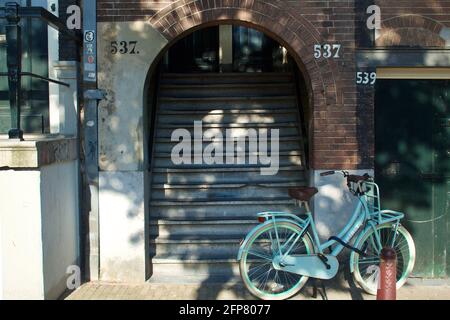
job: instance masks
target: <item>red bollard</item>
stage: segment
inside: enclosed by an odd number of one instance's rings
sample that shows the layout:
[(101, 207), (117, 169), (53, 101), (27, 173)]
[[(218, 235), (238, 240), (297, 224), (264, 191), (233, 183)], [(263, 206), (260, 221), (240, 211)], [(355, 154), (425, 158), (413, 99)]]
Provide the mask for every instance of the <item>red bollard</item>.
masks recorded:
[(396, 300), (396, 286), (397, 278), (396, 280), (397, 266), (397, 258), (395, 250), (391, 248), (383, 248), (381, 252), (380, 271), (379, 286), (377, 292), (377, 300)]

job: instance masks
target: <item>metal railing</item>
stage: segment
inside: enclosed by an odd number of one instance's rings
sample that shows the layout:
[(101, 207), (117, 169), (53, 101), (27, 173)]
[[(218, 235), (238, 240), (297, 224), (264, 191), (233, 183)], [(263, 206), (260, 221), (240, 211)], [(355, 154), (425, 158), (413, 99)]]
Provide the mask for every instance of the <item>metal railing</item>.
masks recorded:
[(69, 84), (29, 72), (22, 72), (22, 30), (20, 24), (21, 18), (29, 18), (40, 19), (48, 25), (76, 42), (81, 43), (82, 38), (79, 32), (68, 29), (63, 21), (42, 7), (23, 7), (14, 2), (7, 2), (4, 7), (0, 8), (0, 19), (6, 19), (5, 32), (7, 55), (6, 59), (8, 73), (2, 72), (0, 76), (8, 76), (9, 98), (11, 114), (11, 128), (8, 133), (9, 139), (16, 139), (23, 140), (23, 131), (21, 128), (21, 99), (22, 95), (21, 80), (22, 77), (31, 77), (52, 83), (69, 87)]

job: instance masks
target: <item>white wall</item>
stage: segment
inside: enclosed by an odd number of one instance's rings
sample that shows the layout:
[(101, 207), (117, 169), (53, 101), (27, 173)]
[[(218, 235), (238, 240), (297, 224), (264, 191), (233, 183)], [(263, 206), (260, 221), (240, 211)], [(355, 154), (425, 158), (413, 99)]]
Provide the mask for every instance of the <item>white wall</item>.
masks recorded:
[(1, 205), (0, 222), (2, 241), (1, 253), (2, 257), (2, 272), (1, 279), (4, 299), (44, 299), (44, 293), (42, 247), (40, 187), (40, 172), (36, 171), (0, 171), (0, 201)]
[(73, 265), (79, 266), (79, 255), (80, 251), (79, 240), (79, 216), (77, 163), (74, 161), (46, 166), (41, 169), (41, 200), (42, 234), (43, 254), (44, 286), (45, 294), (47, 299), (56, 299), (67, 289), (66, 282), (67, 276), (66, 271), (68, 266)]
[[(311, 173), (310, 184), (318, 188), (319, 192), (313, 199), (314, 217), (317, 229), (322, 240), (326, 240), (330, 237), (338, 234), (347, 223), (351, 216), (359, 200), (349, 192), (345, 180), (342, 175), (338, 174), (322, 177), (321, 178), (320, 173), (331, 170), (318, 170)], [(366, 170), (348, 170), (351, 174), (362, 175), (366, 173), (373, 176), (374, 172), (371, 168)]]
[(2, 258), (1, 267), (0, 285), (3, 299), (57, 299), (66, 289), (67, 267), (79, 263), (79, 236), (78, 185), (77, 160), (49, 165), (34, 171), (16, 171), (12, 170), (0, 171), (0, 227), (1, 243), (0, 254)]

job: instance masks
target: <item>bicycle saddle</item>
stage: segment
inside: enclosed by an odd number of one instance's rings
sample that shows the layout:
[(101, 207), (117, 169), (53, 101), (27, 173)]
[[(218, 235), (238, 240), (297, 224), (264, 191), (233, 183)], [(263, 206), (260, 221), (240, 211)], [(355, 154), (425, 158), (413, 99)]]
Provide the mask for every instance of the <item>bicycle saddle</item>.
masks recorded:
[(318, 194), (318, 189), (314, 187), (295, 187), (297, 188), (292, 188), (288, 189), (288, 192), (289, 196), (295, 199), (302, 201), (309, 201), (317, 192)]

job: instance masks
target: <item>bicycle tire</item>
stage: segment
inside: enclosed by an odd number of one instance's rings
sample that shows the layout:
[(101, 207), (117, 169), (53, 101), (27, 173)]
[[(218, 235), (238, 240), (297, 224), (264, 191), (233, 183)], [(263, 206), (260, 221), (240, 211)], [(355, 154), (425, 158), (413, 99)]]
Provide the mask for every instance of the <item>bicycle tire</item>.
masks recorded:
[[(250, 269), (248, 257), (253, 245), (264, 233), (274, 228), (274, 224), (270, 223), (271, 224), (265, 224), (254, 231), (243, 249), (243, 254), (239, 263), (241, 277), (245, 286), (251, 294), (260, 299), (265, 300), (285, 300), (297, 294), (303, 287), (307, 281), (309, 277), (297, 275), (298, 279), (292, 287), (288, 290), (281, 292), (274, 293), (257, 287), (250, 278), (249, 273)], [(289, 222), (277, 222), (277, 227), (278, 231), (284, 228), (299, 234), (304, 230), (296, 224)], [(300, 241), (302, 241), (305, 247), (305, 253), (309, 254), (315, 252), (309, 235), (305, 233)], [(290, 275), (285, 277), (294, 277), (294, 274), (289, 273)], [(268, 272), (269, 276), (271, 271)], [(267, 265), (270, 262), (266, 262)], [(271, 267), (273, 269), (273, 263)]]

